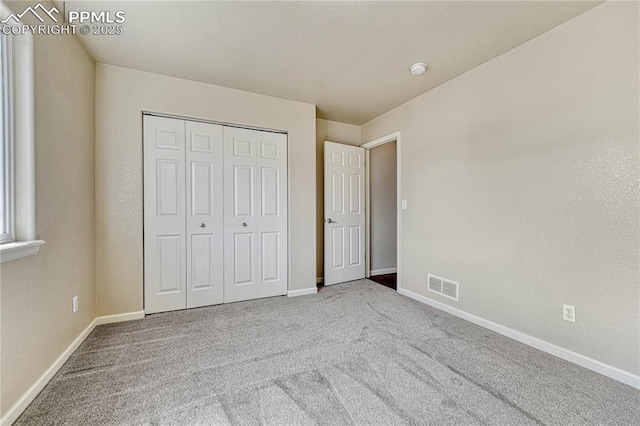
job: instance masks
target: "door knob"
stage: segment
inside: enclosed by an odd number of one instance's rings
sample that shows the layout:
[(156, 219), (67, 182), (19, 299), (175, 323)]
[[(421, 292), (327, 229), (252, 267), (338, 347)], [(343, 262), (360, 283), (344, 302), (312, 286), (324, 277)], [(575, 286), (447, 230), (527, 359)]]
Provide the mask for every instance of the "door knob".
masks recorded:
[(330, 218), (328, 218), (327, 221), (327, 223), (338, 223)]
[(243, 227), (247, 227), (248, 226), (246, 222), (243, 222), (242, 225)]
[(205, 223), (201, 223), (200, 226), (201, 228), (205, 228), (206, 227)]

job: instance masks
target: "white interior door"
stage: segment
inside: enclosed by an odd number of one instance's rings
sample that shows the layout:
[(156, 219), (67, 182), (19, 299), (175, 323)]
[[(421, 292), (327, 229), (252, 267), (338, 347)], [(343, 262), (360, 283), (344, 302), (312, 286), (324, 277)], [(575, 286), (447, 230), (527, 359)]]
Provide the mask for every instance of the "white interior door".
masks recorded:
[(365, 277), (365, 214), (364, 205), (365, 201), (364, 186), (365, 182), (364, 153), (364, 148), (324, 141), (324, 284), (329, 285), (359, 279)]
[(185, 226), (185, 121), (147, 116), (144, 119), (144, 227), (145, 273), (144, 277), (145, 313), (151, 313), (185, 308), (186, 301), (185, 270), (186, 255)]
[(223, 303), (223, 228), (223, 126), (213, 124), (187, 121), (186, 126), (186, 237), (186, 276), (187, 290), (186, 307), (191, 308)]
[(225, 302), (231, 302), (286, 294), (287, 286), (287, 137), (283, 134), (229, 127), (224, 127), (224, 154), (225, 242), (225, 285), (224, 296)]

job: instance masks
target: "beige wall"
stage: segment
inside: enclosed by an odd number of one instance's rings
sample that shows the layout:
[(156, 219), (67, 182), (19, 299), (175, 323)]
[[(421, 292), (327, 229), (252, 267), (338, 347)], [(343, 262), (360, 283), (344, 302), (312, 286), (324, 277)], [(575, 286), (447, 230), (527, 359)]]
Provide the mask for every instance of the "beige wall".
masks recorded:
[(397, 146), (396, 142), (381, 145), (370, 150), (369, 158), (370, 180), (370, 248), (371, 258), (370, 269), (373, 271), (397, 267)]
[[(639, 48), (638, 2), (609, 2), (363, 125), (363, 140), (371, 140), (399, 129), (402, 133), (402, 198), (408, 199), (408, 210), (402, 212), (402, 286), (406, 289), (638, 375), (640, 371), (639, 289), (639, 190), (638, 186)], [(461, 282), (460, 301), (456, 303), (426, 291), (427, 272)], [(562, 321), (562, 303), (576, 305), (577, 323)]]
[[(75, 36), (37, 36), (35, 40), (35, 138), (36, 160), (36, 237), (47, 242), (36, 255), (1, 264), (1, 410), (2, 416), (25, 393), (96, 316), (95, 292), (94, 163), (94, 89), (95, 64)], [(71, 310), (73, 295), (79, 295), (79, 312), (74, 315)]]
[(318, 278), (323, 277), (324, 237), (324, 152), (323, 147), (324, 141), (328, 141), (357, 146), (361, 145), (361, 127), (359, 126), (322, 119), (317, 119), (316, 126), (316, 194), (317, 216), (316, 233), (317, 242), (316, 255), (316, 273)]
[(143, 303), (142, 126), (142, 111), (147, 110), (250, 126), (289, 131), (289, 230), (291, 240), (289, 258), (289, 291), (315, 287), (315, 211), (315, 106), (186, 80), (106, 65), (98, 64), (96, 77), (96, 122), (97, 264), (98, 315), (108, 315), (143, 310)]

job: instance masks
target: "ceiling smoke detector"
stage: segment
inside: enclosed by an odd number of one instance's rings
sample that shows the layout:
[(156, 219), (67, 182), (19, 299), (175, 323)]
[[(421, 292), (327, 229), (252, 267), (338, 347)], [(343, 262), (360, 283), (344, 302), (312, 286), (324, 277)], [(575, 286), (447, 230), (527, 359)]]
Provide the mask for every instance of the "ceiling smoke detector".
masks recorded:
[(411, 64), (410, 70), (413, 75), (419, 75), (425, 73), (427, 69), (427, 65), (424, 63), (416, 63), (412, 65)]

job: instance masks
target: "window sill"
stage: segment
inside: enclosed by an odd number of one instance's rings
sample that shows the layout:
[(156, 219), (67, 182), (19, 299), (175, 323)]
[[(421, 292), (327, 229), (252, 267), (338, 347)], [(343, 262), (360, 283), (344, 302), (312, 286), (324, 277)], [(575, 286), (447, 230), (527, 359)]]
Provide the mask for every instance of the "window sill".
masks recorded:
[(8, 243), (0, 245), (0, 263), (3, 263), (19, 259), (25, 257), (37, 254), (41, 245), (45, 244), (45, 241), (41, 240), (33, 240), (31, 241), (23, 241)]

